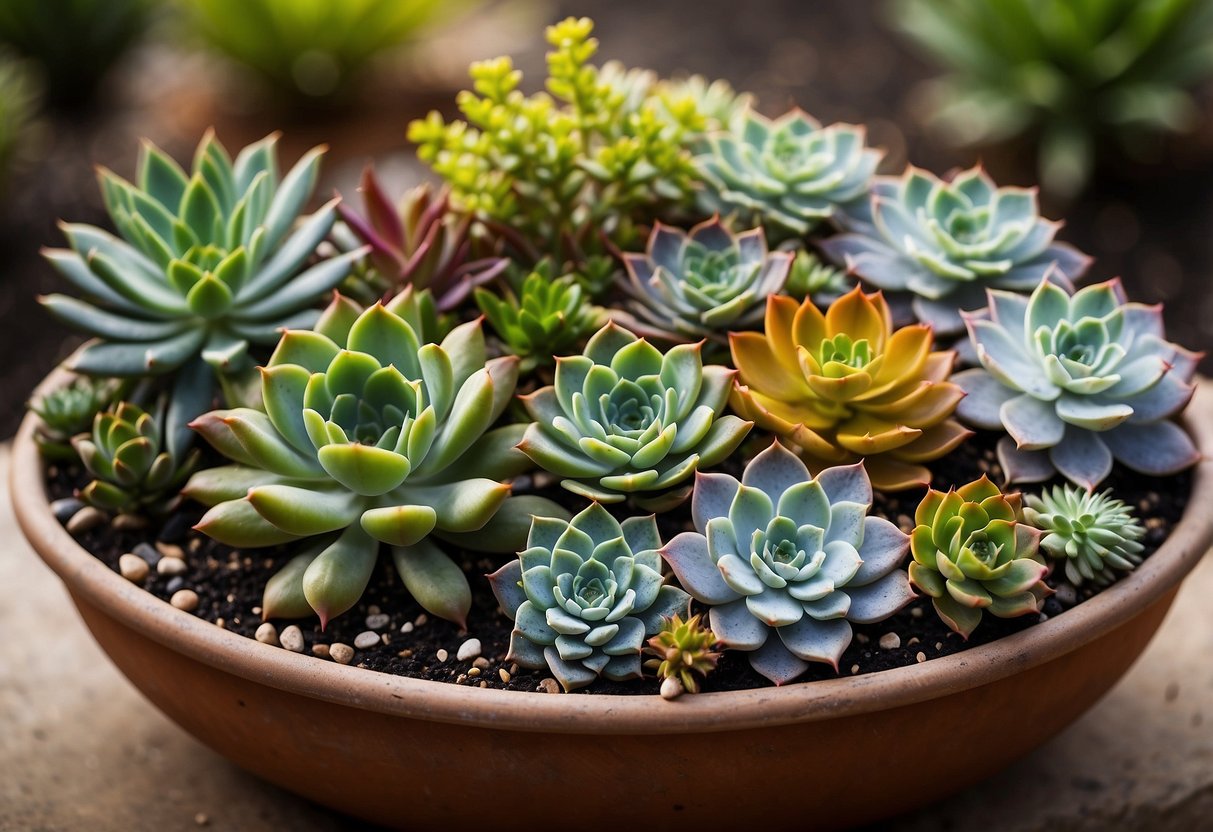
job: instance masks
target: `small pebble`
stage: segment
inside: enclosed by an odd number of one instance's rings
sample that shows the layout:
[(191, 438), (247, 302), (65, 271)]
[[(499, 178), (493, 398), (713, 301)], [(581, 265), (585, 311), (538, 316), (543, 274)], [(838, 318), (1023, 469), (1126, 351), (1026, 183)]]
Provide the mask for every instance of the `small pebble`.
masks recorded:
[(912, 618), (918, 619), (922, 618), (924, 614), (924, 610), (920, 607), (914, 607), (910, 610), (910, 614)]
[(405, 634), (410, 633), (415, 629), (415, 625), (411, 622), (405, 622), (400, 628), (400, 632)]
[(1055, 598), (1063, 607), (1069, 607), (1077, 603), (1077, 590), (1073, 585), (1063, 582), (1056, 587)]
[(428, 617), (424, 612), (416, 617), (413, 622), (416, 627), (420, 627), (424, 625), (428, 622)]
[(942, 650), (943, 645), (942, 642), (936, 642), (935, 645), (935, 650), (937, 651)]
[(200, 812), (195, 814), (194, 821), (197, 826), (208, 826), (210, 821), (207, 814)]
[(183, 577), (175, 576), (168, 581), (166, 585), (166, 590), (170, 595), (185, 586), (185, 581)]
[(188, 570), (188, 566), (184, 560), (175, 558), (161, 557), (156, 563), (156, 569), (159, 574), (169, 576), (176, 576), (184, 574)]
[(155, 548), (165, 557), (175, 558), (184, 560), (185, 556), (185, 552), (181, 547), (174, 544), (166, 543), (159, 540), (155, 542)]
[(489, 669), (490, 664), (489, 660), (482, 656), (475, 659), (473, 666), (481, 670)]
[(377, 605), (373, 604), (369, 604), (367, 608), (367, 615), (370, 616), (377, 615), (381, 612), (381, 608)]
[(662, 683), (660, 687), (660, 696), (667, 701), (671, 701), (677, 698), (684, 693), (684, 689), (680, 681), (675, 677), (667, 677)]
[(383, 613), (374, 613), (367, 616), (365, 620), (365, 626), (370, 630), (381, 630), (388, 626), (390, 622), (390, 616)]
[(304, 650), (305, 644), (304, 638), (301, 629), (296, 625), (290, 625), (283, 630), (279, 636), (281, 646), (286, 649), (292, 652), (300, 653)]
[(271, 622), (264, 622), (255, 630), (254, 638), (259, 642), (273, 646), (279, 646), (279, 636), (276, 628)]
[(926, 661), (927, 657), (925, 653), (920, 651), (916, 655), (916, 660), (918, 663), (922, 663)]
[(870, 637), (863, 633), (859, 633), (855, 635), (856, 641), (862, 645), (867, 645), (870, 641)]
[(912, 646), (916, 645), (920, 643), (920, 639), (917, 637), (912, 637), (906, 642), (906, 646)]
[(555, 694), (560, 693), (560, 685), (555, 679), (550, 677), (544, 679), (539, 682), (537, 690), (544, 693)]
[(509, 683), (512, 677), (509, 671), (503, 668), (499, 669), (499, 677), (503, 683)]
[(897, 633), (890, 632), (882, 635), (878, 642), (881, 649), (888, 650), (898, 649), (901, 645), (901, 639)]
[(322, 658), (330, 658), (330, 646), (323, 643), (316, 643), (312, 645), (311, 651), (313, 655)]
[(445, 662), (449, 659), (449, 654), (447, 650), (439, 648), (436, 653), (436, 658), (438, 662)]
[(74, 513), (64, 526), (71, 535), (77, 535), (96, 527), (107, 520), (106, 514), (95, 507), (87, 506)]
[(190, 589), (182, 589), (174, 592), (170, 599), (170, 604), (178, 609), (188, 612), (194, 611), (199, 606), (199, 597), (195, 591)]
[(145, 541), (137, 544), (132, 548), (131, 553), (136, 555), (147, 561), (150, 566), (156, 566), (162, 558), (161, 553)]
[(128, 553), (120, 556), (119, 561), (119, 570), (122, 576), (133, 583), (141, 583), (147, 576), (150, 570), (147, 562), (138, 556), (133, 554)]
[(349, 664), (353, 658), (355, 652), (353, 648), (346, 644), (342, 643), (333, 643), (329, 649), (329, 653), (332, 659), (337, 662), (344, 665)]
[(854, 675), (858, 673), (861, 667), (857, 664), (853, 664), (850, 669), (851, 674)]
[(361, 650), (368, 649), (377, 645), (380, 643), (380, 635), (370, 630), (359, 633), (354, 640), (354, 648)]
[(66, 525), (76, 513), (84, 508), (84, 503), (76, 498), (67, 497), (56, 500), (50, 503), (50, 509), (58, 521), (62, 524)]
[(479, 639), (475, 638), (471, 638), (462, 643), (457, 651), (456, 658), (460, 661), (467, 661), (472, 660), (480, 656), (482, 647)]
[(115, 516), (111, 522), (111, 527), (117, 531), (130, 531), (145, 528), (148, 524), (147, 519), (139, 515), (123, 513)]
[(467, 671), (467, 675), (471, 677), (476, 677), (480, 675), (482, 671), (479, 667), (474, 666)]

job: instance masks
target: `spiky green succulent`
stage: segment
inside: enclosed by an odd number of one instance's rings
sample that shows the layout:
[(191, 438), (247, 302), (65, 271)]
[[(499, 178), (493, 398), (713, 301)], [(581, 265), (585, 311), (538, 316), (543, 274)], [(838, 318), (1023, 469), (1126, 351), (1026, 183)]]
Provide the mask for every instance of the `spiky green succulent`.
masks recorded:
[(220, 542), (242, 547), (270, 545), (327, 536), (322, 544), (297, 557), (268, 588), (263, 605), (266, 617), (299, 617), (317, 613), (322, 625), (358, 602), (385, 542), (406, 588), (425, 609), (462, 625), (472, 602), (466, 576), (435, 539), (483, 551), (511, 551), (519, 545), (531, 512), (565, 513), (551, 502), (528, 496), (504, 510), (511, 490), (506, 480), (529, 466), (515, 448), (524, 426), (493, 427), (512, 397), (518, 372), (514, 356), (488, 360), (479, 321), (459, 325), (439, 344), (421, 342), (414, 326), (397, 312), (399, 301), (362, 310), (338, 297), (313, 330), (288, 330), (262, 374), (264, 411), (246, 408), (210, 412), (194, 422), (195, 429), (235, 464), (202, 471), (190, 480), (184, 492), (211, 507), (197, 527)]
[[(311, 150), (285, 177), (278, 177), (275, 135), (242, 149), (234, 161), (209, 131), (199, 145), (189, 174), (150, 142), (143, 145), (134, 185), (104, 169), (99, 176), (107, 209), (121, 239), (91, 225), (64, 225), (71, 249), (46, 251), (47, 260), (81, 293), (81, 299), (55, 293), (41, 300), (54, 316), (95, 338), (67, 362), (70, 370), (94, 376), (133, 377), (170, 374), (201, 359), (210, 365), (223, 383), (231, 405), (244, 396), (237, 380), (252, 376), (251, 347), (268, 348), (277, 342), (282, 329), (308, 327), (317, 320), (320, 302), (365, 251), (354, 251), (304, 268), (335, 221), (335, 200), (294, 227), (314, 187), (323, 149)], [(172, 395), (184, 395), (177, 383)]]
[(1001, 0), (992, 3), (963, 0), (898, 0), (892, 4), (893, 21), (947, 73), (923, 86), (932, 123), (956, 143), (987, 145), (1026, 135), (1037, 147), (1041, 182), (1052, 192), (1071, 196), (1087, 182), (1097, 157), (1111, 148), (1146, 157), (1154, 134), (1189, 129), (1199, 123), (1202, 103), (1191, 94), (1213, 74), (1213, 55), (1207, 47), (1213, 36), (1213, 5), (1203, 0), (1101, 0), (1097, 2), (1059, 2), (1055, 0)]
[(657, 634), (648, 639), (645, 653), (654, 657), (645, 662), (645, 667), (652, 669), (661, 681), (675, 679), (682, 691), (698, 693), (700, 688), (699, 679), (714, 671), (721, 655), (718, 651), (719, 641), (714, 632), (702, 623), (702, 615), (695, 615), (685, 620), (676, 614), (663, 620), (662, 626)]
[(1115, 579), (1115, 570), (1129, 571), (1141, 563), (1144, 546), (1140, 541), (1147, 533), (1130, 507), (1107, 491), (1098, 494), (1086, 492), (1067, 484), (1043, 490), (1039, 495), (1027, 495), (1024, 516), (1027, 522), (1044, 533), (1040, 546), (1048, 556), (1064, 564), (1065, 575), (1070, 582), (1077, 586), (1088, 580), (1107, 585)]
[(998, 443), (998, 455), (1009, 481), (1035, 482), (1049, 479), (1056, 472), (1091, 491), (1110, 474), (1114, 459), (1137, 472), (1157, 476), (1171, 475), (1197, 462), (1199, 453), (1189, 436), (1171, 418), (1181, 412), (1194, 393), (1193, 377), (1200, 356), (1166, 341), (1161, 308), (1128, 302), (1120, 281), (1107, 281), (1072, 293), (1050, 282), (1042, 282), (1029, 298), (1007, 292), (989, 291), (989, 308), (965, 319), (981, 366), (963, 372), (952, 378), (967, 394), (956, 410), (961, 419), (982, 428), (1008, 432)]
[(632, 300), (628, 307), (641, 331), (677, 341), (691, 341), (710, 336), (722, 340), (725, 330), (751, 328), (762, 320), (767, 296), (780, 292), (788, 278), (792, 257), (789, 252), (769, 252), (762, 227), (736, 234), (715, 218), (694, 226), (689, 233), (657, 222), (650, 235), (645, 254), (623, 254), (628, 279), (620, 283)]
[(71, 443), (92, 480), (79, 491), (79, 496), (85, 503), (107, 512), (132, 515), (163, 514), (180, 501), (179, 488), (198, 466), (200, 454), (197, 448), (191, 448), (188, 430), (173, 426), (172, 405), (159, 404), (151, 413), (130, 402), (121, 402), (94, 417), (91, 432), (73, 437)]
[(1084, 275), (1091, 259), (1068, 244), (1054, 241), (1061, 224), (1041, 218), (1034, 189), (998, 187), (980, 166), (959, 173), (949, 182), (911, 166), (902, 177), (878, 177), (873, 186), (873, 196), (864, 211), (856, 211), (848, 218), (849, 232), (822, 241), (819, 246), (832, 259), (877, 288), (911, 296), (915, 315), (944, 336), (964, 332), (962, 313), (984, 307), (987, 288), (1030, 293), (1050, 272), (1055, 280), (1068, 284)]
[(823, 222), (836, 217), (852, 203), (865, 198), (882, 153), (865, 145), (865, 128), (839, 123), (826, 127), (800, 109), (794, 109), (773, 121), (752, 110), (735, 120), (730, 130), (710, 135), (710, 149), (694, 159), (705, 185), (701, 202), (706, 211), (737, 215), (739, 222), (764, 225), (769, 235), (803, 236)]
[(900, 566), (907, 550), (907, 536), (885, 519), (868, 515), (874, 493), (862, 464), (827, 468), (813, 478), (802, 461), (776, 441), (748, 464), (740, 481), (727, 474), (698, 474), (691, 506), (695, 530), (678, 534), (661, 551), (680, 583), (696, 600), (709, 606), (710, 627), (726, 648), (747, 652), (753, 669), (778, 685), (804, 674), (812, 662), (825, 662), (837, 669), (839, 659), (852, 640), (852, 623), (872, 623), (886, 619), (914, 598)]
[(799, 300), (810, 299), (819, 307), (826, 307), (843, 296), (854, 287), (855, 281), (844, 271), (823, 262), (817, 255), (807, 251), (802, 250), (797, 252), (793, 261), (786, 286), (787, 294)]
[(501, 295), (487, 289), (475, 289), (475, 301), (507, 351), (522, 358), (520, 370), (524, 375), (538, 366), (553, 364), (556, 355), (574, 349), (602, 324), (606, 312), (590, 303), (586, 292), (573, 274), (554, 278), (551, 261), (544, 261), (522, 280), (517, 290), (506, 288)]
[(590, 339), (582, 355), (558, 358), (554, 384), (521, 398), (533, 421), (518, 448), (545, 470), (562, 478), (561, 486), (574, 493), (610, 504), (630, 498), (637, 504), (661, 511), (683, 501), (689, 492), (688, 481), (697, 469), (718, 464), (737, 448), (752, 424), (732, 415), (722, 415), (734, 372), (726, 367), (702, 364), (699, 344), (675, 346), (666, 354), (611, 321)]
[(532, 523), (525, 550), (489, 578), (499, 604), (514, 623), (507, 660), (528, 668), (549, 669), (567, 691), (586, 686), (602, 675), (617, 682), (642, 676), (641, 652), (644, 640), (660, 631), (663, 617), (686, 613), (690, 598), (679, 588), (662, 583), (659, 532), (654, 517), (630, 517), (621, 523), (597, 502), (567, 521), (537, 517)]
[(1052, 592), (1042, 581), (1049, 570), (1038, 550), (1040, 532), (1022, 520), (1020, 494), (1004, 494), (985, 477), (945, 493), (931, 489), (915, 511), (915, 527), (910, 539), (913, 561), (908, 568), (911, 584), (932, 599), (936, 612), (951, 629), (967, 639), (980, 622), (984, 611), (1003, 619), (1039, 612), (1044, 599)]
[(29, 404), (29, 409), (38, 415), (40, 421), (35, 430), (34, 438), (43, 456), (48, 459), (65, 460), (75, 459), (77, 455), (70, 441), (73, 437), (90, 429), (96, 416), (121, 396), (124, 385), (115, 379), (98, 379), (79, 377), (64, 385), (34, 399)]

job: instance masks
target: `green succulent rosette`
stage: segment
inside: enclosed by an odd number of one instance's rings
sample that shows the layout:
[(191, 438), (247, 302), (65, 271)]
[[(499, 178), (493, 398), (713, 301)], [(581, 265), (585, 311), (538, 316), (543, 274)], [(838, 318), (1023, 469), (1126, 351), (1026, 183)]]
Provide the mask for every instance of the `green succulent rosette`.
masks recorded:
[(718, 464), (737, 448), (753, 424), (732, 415), (722, 415), (735, 371), (722, 366), (701, 364), (700, 344), (677, 345), (665, 353), (611, 321), (590, 339), (582, 355), (558, 358), (554, 384), (521, 398), (533, 421), (518, 448), (543, 469), (562, 478), (562, 487), (584, 497), (613, 504), (630, 498), (638, 505), (660, 511), (682, 502), (690, 492), (689, 480), (697, 469)]
[(201, 472), (192, 478), (184, 492), (211, 507), (197, 528), (223, 543), (244, 548), (324, 538), (285, 567), (266, 589), (265, 617), (300, 617), (316, 613), (323, 624), (356, 604), (371, 576), (382, 544), (387, 544), (406, 588), (426, 610), (463, 625), (472, 600), (465, 575), (437, 540), (483, 551), (505, 552), (518, 548), (533, 512), (566, 516), (558, 506), (536, 497), (510, 498), (508, 479), (530, 466), (515, 448), (525, 426), (493, 427), (514, 395), (518, 361), (515, 357), (488, 359), (479, 321), (459, 325), (438, 344), (422, 342), (407, 318), (413, 308), (406, 297), (364, 309), (338, 296), (312, 331), (288, 330), (261, 376), (264, 410), (245, 408), (210, 412), (194, 422), (194, 427), (234, 464)]
[(641, 653), (646, 639), (660, 632), (664, 617), (687, 614), (690, 597), (682, 590), (664, 583), (661, 570), (660, 539), (654, 516), (631, 517), (620, 523), (598, 503), (593, 503), (569, 521), (537, 517), (532, 523), (525, 550), (488, 578), (503, 610), (515, 622), (507, 660), (532, 669), (549, 669), (567, 691), (588, 685), (601, 676), (620, 682), (642, 676)]
[(1075, 587), (1089, 581), (1105, 586), (1115, 580), (1117, 571), (1128, 572), (1141, 563), (1145, 547), (1141, 541), (1146, 535), (1146, 530), (1126, 503), (1113, 497), (1110, 491), (1092, 494), (1065, 483), (1043, 491), (1038, 495), (1027, 495), (1024, 516), (1026, 521), (1044, 533), (1040, 547), (1049, 557), (1064, 565), (1065, 576)]

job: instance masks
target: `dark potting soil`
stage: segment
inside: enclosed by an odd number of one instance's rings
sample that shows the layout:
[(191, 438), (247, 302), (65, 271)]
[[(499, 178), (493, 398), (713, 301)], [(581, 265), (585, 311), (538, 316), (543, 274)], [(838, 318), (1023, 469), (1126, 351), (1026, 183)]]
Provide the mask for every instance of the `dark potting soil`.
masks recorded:
[[(371, 670), (451, 683), (534, 692), (550, 674), (520, 668), (504, 660), (513, 623), (500, 611), (483, 575), (495, 570), (505, 560), (466, 553), (461, 562), (473, 589), (473, 603), (466, 634), (453, 624), (429, 615), (405, 592), (388, 558), (382, 558), (359, 605), (332, 621), (323, 633), (315, 620), (273, 621), (280, 631), (294, 622), (303, 632), (306, 653), (327, 661), (327, 646), (338, 643), (353, 646), (356, 636), (368, 630), (368, 616), (388, 617), (376, 646), (357, 650), (351, 664)], [(240, 551), (213, 541), (190, 528), (202, 515), (202, 507), (187, 503), (161, 522), (140, 530), (116, 530), (106, 523), (79, 534), (78, 541), (116, 572), (120, 555), (139, 549), (155, 561), (145, 542), (182, 548), (188, 565), (186, 573), (172, 577), (157, 573), (154, 562), (143, 587), (166, 602), (179, 589), (192, 589), (201, 599), (194, 615), (249, 638), (262, 622), (260, 604), (265, 583), (289, 557), (285, 547)], [(1063, 592), (1047, 599), (1042, 614), (1006, 620), (986, 615), (967, 643), (937, 618), (928, 599), (920, 599), (889, 620), (873, 625), (854, 625), (855, 639), (840, 661), (840, 675), (857, 675), (908, 665), (955, 653), (1034, 626), (1100, 591), (1088, 582), (1074, 593), (1057, 569), (1047, 582)], [(1189, 472), (1164, 480), (1151, 479), (1117, 467), (1104, 485), (1135, 508), (1147, 531), (1145, 556), (1149, 556), (1166, 540), (1184, 512), (1192, 484)], [(996, 436), (979, 433), (933, 467), (935, 488), (968, 483), (985, 473), (998, 482), (1002, 475), (993, 451)], [(769, 682), (751, 669), (744, 653), (728, 651), (703, 685), (705, 691), (734, 690), (768, 686)], [(909, 531), (921, 491), (877, 494), (873, 511)], [(83, 482), (79, 469), (52, 466), (47, 472), (51, 499), (70, 496)], [(655, 678), (648, 676), (642, 681), (619, 683), (600, 680), (582, 692), (606, 694), (654, 694), (659, 686)], [(691, 526), (686, 505), (658, 518), (664, 540)], [(480, 662), (456, 660), (460, 644), (474, 636), (482, 645)], [(833, 668), (815, 663), (798, 683), (835, 677)], [(552, 485), (537, 490), (576, 509), (580, 507), (566, 492)], [(899, 646), (879, 646), (882, 638), (890, 644), (895, 633)]]

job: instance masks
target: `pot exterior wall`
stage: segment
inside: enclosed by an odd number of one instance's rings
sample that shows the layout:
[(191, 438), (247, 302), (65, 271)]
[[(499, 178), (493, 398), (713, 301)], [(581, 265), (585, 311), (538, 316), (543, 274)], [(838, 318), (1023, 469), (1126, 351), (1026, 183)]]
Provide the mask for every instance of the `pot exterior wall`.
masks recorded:
[(765, 830), (834, 829), (877, 820), (933, 802), (988, 777), (1064, 728), (1111, 688), (1147, 646), (1175, 596), (1174, 588), (1122, 625), (1066, 655), (1029, 668), (1029, 655), (1020, 657), (1026, 669), (999, 680), (907, 706), (775, 727), (709, 733), (588, 735), (500, 730), (392, 715), (329, 702), (254, 682), (192, 659), (132, 629), (74, 594), (76, 605), (99, 644), (147, 698), (197, 738), (247, 770), (311, 800), (379, 824), (415, 830), (448, 830), (462, 818), (491, 814), (494, 829), (738, 829), (760, 822)]

